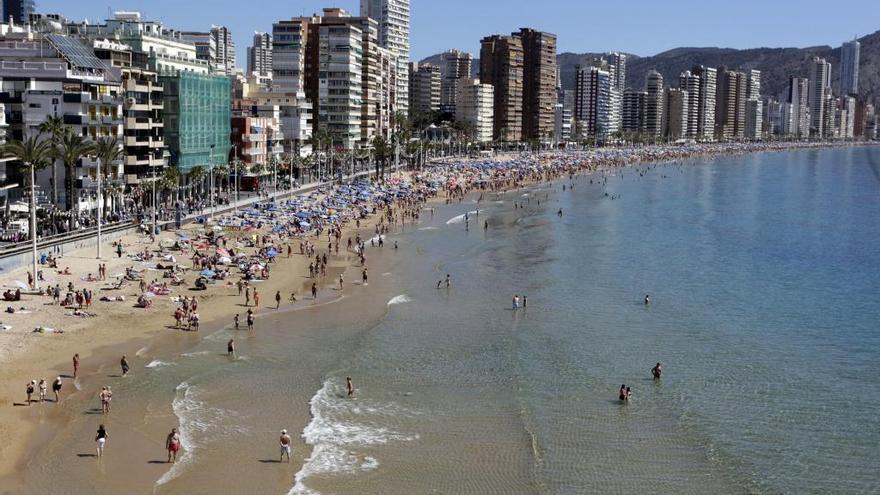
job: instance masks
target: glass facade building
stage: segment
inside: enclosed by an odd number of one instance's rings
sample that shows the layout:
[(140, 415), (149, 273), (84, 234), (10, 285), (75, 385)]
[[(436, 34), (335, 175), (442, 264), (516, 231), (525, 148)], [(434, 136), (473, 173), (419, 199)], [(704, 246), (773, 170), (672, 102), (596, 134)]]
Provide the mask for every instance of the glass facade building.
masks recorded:
[(169, 164), (178, 167), (184, 173), (196, 166), (209, 167), (211, 163), (218, 165), (226, 163), (231, 149), (230, 139), (231, 133), (231, 80), (224, 76), (214, 76), (182, 71), (175, 76), (160, 76), (160, 81), (164, 87), (164, 112), (165, 138), (170, 154)]

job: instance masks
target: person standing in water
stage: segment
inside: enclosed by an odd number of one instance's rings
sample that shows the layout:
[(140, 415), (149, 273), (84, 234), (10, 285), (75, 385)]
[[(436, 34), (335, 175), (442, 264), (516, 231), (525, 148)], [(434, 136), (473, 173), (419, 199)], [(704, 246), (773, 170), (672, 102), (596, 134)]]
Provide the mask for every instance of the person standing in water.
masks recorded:
[(655, 380), (661, 379), (662, 371), (661, 363), (658, 362), (655, 367), (651, 368), (651, 372)]
[(230, 357), (235, 357), (235, 350), (234, 339), (230, 339), (227, 344), (227, 356)]
[(367, 268), (364, 268), (362, 272), (362, 283), (364, 286), (368, 285), (368, 272)]
[(58, 403), (59, 401), (59, 392), (61, 391), (62, 387), (62, 380), (60, 376), (58, 376), (53, 382), (52, 387), (55, 397), (55, 402)]
[(619, 400), (622, 401), (626, 401), (627, 399), (627, 390), (628, 390), (625, 384), (622, 384), (619, 390)]
[(283, 462), (285, 455), (287, 456), (287, 462), (290, 463), (291, 443), (291, 438), (288, 434), (287, 429), (282, 429), (279, 441), (280, 443), (280, 457), (279, 462)]
[(75, 380), (78, 376), (78, 371), (80, 363), (80, 358), (78, 353), (75, 353), (73, 357), (73, 377)]
[(645, 305), (649, 305), (650, 303), (650, 295), (645, 294), (644, 303)]
[(346, 377), (346, 388), (348, 397), (352, 397), (354, 393), (354, 389), (351, 377), (349, 376), (350, 377)]
[(129, 372), (130, 368), (126, 355), (123, 355), (120, 361), (120, 363), (122, 374), (123, 377), (127, 376), (128, 371)]
[(96, 443), (96, 453), (98, 458), (103, 457), (104, 450), (108, 436), (109, 436), (103, 424), (100, 424), (97, 430), (95, 439)]
[(446, 277), (446, 288), (450, 288), (451, 286), (451, 278), (450, 274), (447, 274)]
[(234, 319), (233, 317), (234, 326), (235, 330), (239, 330), (240, 319), (239, 318), (239, 314), (235, 314)]
[(176, 462), (177, 454), (181, 447), (181, 441), (180, 436), (176, 428), (172, 428), (171, 432), (170, 432), (166, 438), (166, 449), (168, 454), (168, 458), (167, 462), (172, 463)]

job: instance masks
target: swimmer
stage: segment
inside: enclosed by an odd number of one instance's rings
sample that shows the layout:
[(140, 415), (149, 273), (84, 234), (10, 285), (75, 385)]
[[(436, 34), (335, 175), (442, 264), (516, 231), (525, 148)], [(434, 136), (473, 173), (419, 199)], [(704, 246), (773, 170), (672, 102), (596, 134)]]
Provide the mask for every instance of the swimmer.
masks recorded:
[(619, 400), (622, 401), (626, 401), (627, 399), (627, 388), (625, 384), (622, 384), (619, 390)]
[(662, 370), (661, 363), (658, 362), (655, 367), (651, 368), (651, 372), (655, 380), (660, 379), (662, 374)]
[(451, 286), (451, 277), (448, 273), (446, 276), (446, 288), (450, 288)]
[(230, 357), (235, 357), (235, 350), (234, 339), (230, 339), (227, 344), (227, 356)]
[(650, 303), (650, 296), (648, 295), (646, 295), (644, 299), (644, 303), (645, 305), (649, 305)]

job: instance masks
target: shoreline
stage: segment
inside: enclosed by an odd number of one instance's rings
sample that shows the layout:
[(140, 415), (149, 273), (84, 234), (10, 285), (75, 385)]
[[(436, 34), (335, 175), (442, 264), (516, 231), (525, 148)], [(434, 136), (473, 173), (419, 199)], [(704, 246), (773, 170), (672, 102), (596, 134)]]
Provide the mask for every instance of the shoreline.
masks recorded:
[[(157, 311), (170, 310), (162, 315), (171, 321), (170, 312), (174, 305), (165, 298), (147, 313), (127, 311), (123, 314), (108, 314), (92, 320), (79, 320), (79, 329), (61, 335), (41, 334), (28, 348), (15, 350), (1, 357), (7, 371), (0, 381), (0, 395), (13, 403), (22, 396), (25, 378), (39, 376), (30, 370), (48, 362), (52, 366), (40, 366), (44, 375), (47, 368), (63, 373), (69, 369), (69, 359), (73, 352), (80, 352), (83, 362), (80, 379), (89, 383), (76, 393), (99, 389), (98, 373), (113, 366), (119, 356), (105, 353), (127, 347), (159, 347), (173, 335), (180, 335), (178, 331), (168, 334), (165, 322), (141, 326), (143, 315), (155, 316)], [(9, 405), (0, 412), (0, 437), (3, 441), (0, 456), (4, 468), (0, 468), (0, 479), (23, 480), (24, 472), (14, 477), (13, 472), (26, 465), (36, 451), (46, 447), (54, 428), (39, 423), (25, 411), (50, 405), (36, 405), (21, 407)], [(830, 147), (826, 145), (763, 149), (748, 151), (717, 151), (703, 155), (662, 157), (649, 160), (623, 161), (607, 167), (581, 164), (579, 168), (558, 167), (557, 173), (530, 177), (505, 177), (513, 182), (513, 188), (564, 178), (566, 173), (585, 173), (606, 172), (617, 167), (658, 163), (673, 160), (698, 159), (766, 151), (787, 151)], [(197, 293), (206, 317), (203, 321), (204, 331), (210, 333), (227, 325), (235, 311), (241, 312), (238, 305), (229, 305), (224, 296), (235, 296), (234, 286), (214, 288), (206, 293)], [(265, 298), (271, 298), (272, 292), (288, 286), (307, 268), (308, 258), (297, 255), (289, 259), (281, 257), (269, 280), (258, 285)], [(343, 230), (343, 238), (360, 232), (367, 239), (373, 237), (372, 229), (383, 217), (381, 210), (364, 221), (359, 230), (348, 224)], [(357, 260), (351, 251), (344, 250), (330, 266), (347, 272), (356, 267)], [(427, 202), (424, 206), (441, 205), (446, 197), (439, 194)], [(420, 181), (439, 175), (436, 170), (429, 170), (423, 175), (414, 174)], [(94, 259), (67, 255), (58, 266), (69, 260), (79, 259), (94, 264)], [(62, 403), (74, 385), (68, 380), (62, 392)], [(297, 309), (285, 309), (285, 312), (302, 310), (306, 300), (299, 301)], [(264, 305), (256, 316), (274, 312)], [(334, 286), (333, 276), (325, 280), (325, 286)], [(132, 361), (140, 359), (132, 351), (129, 355)], [(322, 237), (308, 236), (319, 244)], [(297, 293), (309, 282), (301, 281)], [(107, 329), (113, 324), (120, 324), (118, 329)], [(447, 177), (462, 173), (447, 172)], [(315, 309), (327, 306), (322, 301)], [(469, 189), (473, 194), (481, 189)], [(191, 226), (188, 230), (195, 230), (199, 226)], [(187, 290), (180, 293), (190, 295)], [(53, 426), (60, 428), (63, 423)]]

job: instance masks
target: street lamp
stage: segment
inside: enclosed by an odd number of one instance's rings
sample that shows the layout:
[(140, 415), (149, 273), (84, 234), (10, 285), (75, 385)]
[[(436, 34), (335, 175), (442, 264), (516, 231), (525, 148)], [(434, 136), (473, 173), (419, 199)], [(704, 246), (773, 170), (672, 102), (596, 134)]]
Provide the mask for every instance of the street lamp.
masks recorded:
[(212, 222), (214, 219), (215, 208), (214, 173), (214, 168), (213, 155), (215, 147), (215, 144), (211, 144), (210, 147), (210, 200), (211, 204), (210, 217)]
[(33, 288), (35, 289), (39, 289), (39, 279), (37, 275), (37, 237), (36, 214), (35, 185), (35, 166), (28, 162), (24, 162), (30, 169), (30, 233), (32, 244)]
[(102, 181), (101, 183), (102, 173), (101, 160), (98, 156), (96, 160), (97, 166), (96, 174), (97, 180), (97, 251), (97, 258), (101, 260), (102, 254)]

